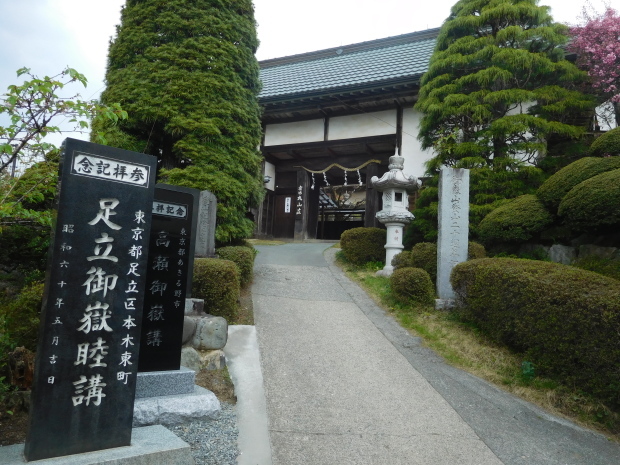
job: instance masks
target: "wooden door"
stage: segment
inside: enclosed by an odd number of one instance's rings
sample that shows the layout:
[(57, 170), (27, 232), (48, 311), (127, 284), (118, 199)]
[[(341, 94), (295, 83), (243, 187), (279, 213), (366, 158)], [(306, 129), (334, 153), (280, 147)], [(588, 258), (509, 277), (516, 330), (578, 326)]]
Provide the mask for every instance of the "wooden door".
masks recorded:
[(295, 216), (295, 198), (291, 195), (276, 195), (273, 234), (275, 238), (294, 238)]

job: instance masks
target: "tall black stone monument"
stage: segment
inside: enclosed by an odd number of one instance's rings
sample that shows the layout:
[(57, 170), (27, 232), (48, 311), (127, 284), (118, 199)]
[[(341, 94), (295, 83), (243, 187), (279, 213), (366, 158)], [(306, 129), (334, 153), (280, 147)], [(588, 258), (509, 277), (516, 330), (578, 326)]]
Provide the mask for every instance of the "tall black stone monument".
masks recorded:
[(56, 204), (57, 218), (52, 234), (42, 311), (25, 456), (28, 461), (130, 445), (135, 387), (140, 343), (142, 312), (156, 166), (156, 157), (66, 138), (61, 159), (58, 193)]
[(172, 185), (158, 184), (156, 188), (152, 211), (152, 223), (144, 307), (139, 367), (139, 372), (180, 370), (185, 303), (185, 298), (190, 296), (200, 191)]

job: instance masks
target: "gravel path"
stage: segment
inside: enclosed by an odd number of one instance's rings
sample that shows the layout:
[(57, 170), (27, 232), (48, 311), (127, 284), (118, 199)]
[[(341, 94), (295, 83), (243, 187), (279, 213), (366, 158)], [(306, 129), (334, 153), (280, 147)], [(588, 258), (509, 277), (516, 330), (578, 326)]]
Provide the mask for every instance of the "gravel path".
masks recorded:
[(236, 412), (234, 406), (228, 403), (221, 402), (221, 410), (217, 419), (204, 421), (196, 421), (168, 428), (190, 445), (196, 465), (236, 465), (239, 452), (237, 444), (238, 433)]

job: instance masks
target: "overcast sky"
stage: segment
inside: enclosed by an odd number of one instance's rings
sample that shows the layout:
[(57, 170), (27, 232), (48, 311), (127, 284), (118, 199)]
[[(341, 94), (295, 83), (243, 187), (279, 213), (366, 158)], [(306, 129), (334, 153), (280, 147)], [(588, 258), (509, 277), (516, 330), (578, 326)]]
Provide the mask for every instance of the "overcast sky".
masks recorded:
[[(103, 89), (109, 39), (115, 34), (115, 25), (120, 22), (120, 10), (125, 0), (0, 0), (0, 16), (2, 20), (0, 31), (0, 93), (4, 93), (8, 85), (17, 83), (15, 71), (25, 65), (39, 76), (56, 74), (68, 65), (86, 75), (89, 81), (88, 88), (80, 90), (83, 99), (97, 98)], [(257, 54), (259, 60), (284, 56), (397, 35), (441, 26), (455, 0), (254, 0), (260, 47)], [(585, 0), (541, 0), (539, 4), (551, 6), (554, 19), (559, 22), (577, 23)], [(603, 0), (591, 0), (598, 11), (603, 11)]]

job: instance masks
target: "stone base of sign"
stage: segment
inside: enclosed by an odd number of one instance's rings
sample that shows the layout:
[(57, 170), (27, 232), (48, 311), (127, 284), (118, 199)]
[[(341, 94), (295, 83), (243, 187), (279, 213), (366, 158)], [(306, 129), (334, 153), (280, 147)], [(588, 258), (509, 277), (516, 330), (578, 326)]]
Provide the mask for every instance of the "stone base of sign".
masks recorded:
[(455, 307), (457, 302), (453, 299), (435, 299), (435, 309), (440, 310), (448, 310)]
[(190, 394), (154, 397), (148, 398), (136, 399), (134, 406), (134, 410), (133, 423), (134, 427), (160, 424), (168, 426), (182, 424), (192, 420), (205, 419), (213, 419), (217, 417), (221, 409), (221, 404), (213, 392), (198, 386), (194, 386), (194, 391)]
[(179, 395), (193, 393), (195, 385), (195, 371), (189, 369), (181, 366), (180, 370), (145, 372), (139, 372), (137, 376), (136, 390), (135, 399), (162, 396)]
[(23, 465), (29, 463), (35, 463), (39, 465), (101, 465), (105, 464), (126, 465), (142, 465), (146, 463), (150, 465), (191, 465), (195, 463), (191, 454), (190, 446), (164, 427), (159, 425), (138, 428), (133, 428), (132, 433), (131, 445), (127, 446), (61, 457), (40, 460), (33, 462), (26, 462), (23, 456), (24, 450), (24, 444), (0, 447), (0, 462), (4, 465)]

